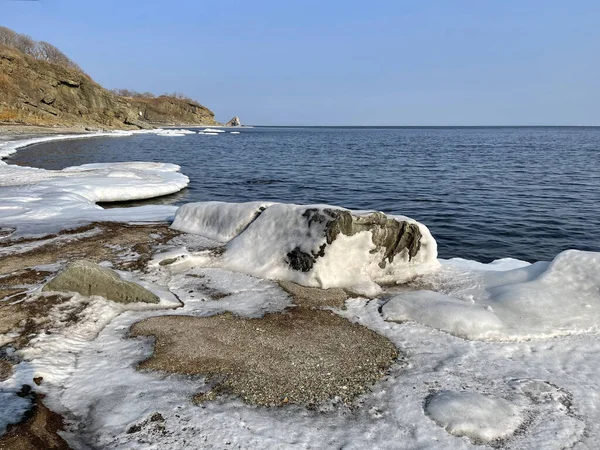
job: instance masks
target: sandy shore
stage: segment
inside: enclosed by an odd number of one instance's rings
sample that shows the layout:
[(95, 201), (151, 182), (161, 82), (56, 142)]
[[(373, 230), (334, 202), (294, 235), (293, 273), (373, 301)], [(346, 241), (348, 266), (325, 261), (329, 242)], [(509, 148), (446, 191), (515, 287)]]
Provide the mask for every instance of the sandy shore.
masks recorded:
[(94, 131), (101, 131), (100, 129), (96, 130), (85, 127), (44, 127), (29, 125), (10, 125), (0, 124), (0, 140), (17, 140), (48, 136), (60, 134), (82, 134)]

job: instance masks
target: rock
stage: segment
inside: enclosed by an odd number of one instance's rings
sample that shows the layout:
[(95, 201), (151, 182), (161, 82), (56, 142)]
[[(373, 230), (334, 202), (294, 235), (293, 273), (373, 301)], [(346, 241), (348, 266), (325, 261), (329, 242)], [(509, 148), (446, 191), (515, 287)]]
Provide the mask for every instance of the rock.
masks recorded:
[(123, 96), (105, 89), (75, 67), (67, 65), (53, 64), (0, 43), (0, 79), (2, 83), (0, 99), (2, 103), (0, 122), (44, 125), (79, 126), (101, 127), (110, 129), (137, 128), (147, 129), (153, 125), (178, 124), (217, 125), (212, 111), (195, 101), (179, 96), (163, 95), (158, 97), (146, 96), (131, 98)]
[(230, 121), (225, 124), (225, 126), (232, 127), (237, 127), (241, 126), (241, 122), (238, 116), (234, 116)]
[(234, 238), (227, 243), (222, 259), (223, 267), (266, 278), (291, 281), (306, 286), (324, 288), (346, 288), (354, 293), (369, 296), (377, 295), (380, 291), (376, 283), (402, 283), (438, 268), (437, 246), (428, 229), (410, 218), (387, 216), (381, 212), (359, 213), (331, 206), (308, 206), (275, 204), (268, 207)]
[(126, 281), (120, 278), (116, 272), (110, 269), (102, 267), (89, 261), (81, 260), (71, 264), (62, 272), (42, 288), (45, 291), (76, 292), (82, 295), (87, 296), (97, 295), (116, 302), (121, 303), (143, 302), (148, 303), (159, 303), (160, 299), (154, 294), (136, 283)]
[(4, 381), (6, 380), (12, 376), (13, 370), (12, 364), (8, 361), (3, 359), (0, 359), (0, 382)]
[(388, 218), (385, 214), (378, 212), (373, 213), (367, 216), (356, 216), (347, 211), (327, 208), (323, 209), (311, 208), (305, 210), (302, 216), (306, 218), (309, 228), (315, 223), (323, 224), (325, 238), (327, 243), (320, 246), (318, 252), (313, 251), (309, 253), (304, 251), (298, 246), (287, 254), (288, 264), (295, 270), (306, 272), (310, 271), (318, 258), (324, 256), (326, 245), (331, 245), (339, 235), (352, 236), (363, 231), (370, 231), (372, 235), (372, 241), (375, 246), (376, 250), (383, 249), (384, 253), (379, 265), (383, 270), (387, 263), (393, 262), (395, 256), (406, 249), (410, 261), (418, 253), (421, 243), (421, 235), (418, 225), (411, 223)]

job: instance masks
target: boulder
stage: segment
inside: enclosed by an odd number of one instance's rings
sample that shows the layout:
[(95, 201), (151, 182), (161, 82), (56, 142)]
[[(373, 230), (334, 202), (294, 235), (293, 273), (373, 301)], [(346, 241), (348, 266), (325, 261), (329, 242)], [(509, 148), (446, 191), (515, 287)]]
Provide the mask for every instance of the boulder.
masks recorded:
[(439, 268), (436, 243), (426, 226), (406, 217), (387, 215), (380, 212), (356, 212), (334, 206), (320, 205), (313, 206), (249, 203), (242, 204), (209, 202), (186, 205), (178, 209), (174, 223), (176, 229), (205, 236), (226, 243), (215, 264), (220, 267), (264, 278), (290, 281), (304, 286), (323, 288), (346, 288), (355, 293), (371, 296), (377, 295), (382, 291), (377, 284), (402, 283)]
[(241, 126), (241, 122), (238, 116), (234, 116), (231, 120), (226, 123), (225, 126), (233, 127), (237, 127)]
[(160, 299), (154, 294), (138, 284), (121, 279), (117, 273), (110, 269), (102, 267), (92, 262), (84, 260), (80, 260), (69, 265), (66, 269), (44, 286), (43, 291), (76, 292), (84, 296), (90, 296), (97, 295), (116, 302), (121, 303), (143, 302), (148, 303), (159, 303)]

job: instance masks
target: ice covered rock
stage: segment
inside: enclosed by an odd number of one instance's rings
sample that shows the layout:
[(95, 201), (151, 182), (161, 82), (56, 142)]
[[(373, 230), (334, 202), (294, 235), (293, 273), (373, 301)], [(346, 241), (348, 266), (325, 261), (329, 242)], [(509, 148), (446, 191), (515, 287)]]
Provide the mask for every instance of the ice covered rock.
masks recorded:
[(69, 265), (66, 269), (44, 286), (43, 291), (76, 292), (84, 296), (90, 296), (97, 295), (116, 302), (121, 303), (143, 302), (148, 303), (159, 303), (160, 300), (158, 296), (139, 285), (135, 283), (121, 279), (117, 273), (111, 269), (105, 268), (86, 260), (80, 260)]
[(414, 277), (437, 268), (437, 246), (427, 227), (409, 218), (389, 216), (379, 212), (359, 213), (332, 206), (304, 206), (289, 204), (222, 204), (208, 203), (181, 207), (176, 216), (175, 227), (223, 241), (230, 239), (224, 252), (214, 264), (230, 270), (238, 271), (265, 278), (292, 281), (302, 285), (324, 288), (342, 287), (368, 296), (377, 295), (381, 290), (377, 283), (405, 282)]
[(523, 422), (524, 418), (522, 413), (517, 406), (504, 399), (474, 392), (439, 391), (428, 398), (425, 408), (426, 414), (449, 433), (456, 436), (465, 436), (469, 438), (475, 443), (488, 443), (495, 440), (510, 437)]
[(272, 204), (267, 202), (253, 202), (234, 204), (214, 201), (212, 202), (189, 203), (182, 206), (177, 210), (176, 215), (171, 227), (176, 230), (194, 234), (198, 234), (220, 242), (227, 242), (239, 234), (267, 207)]
[(468, 339), (495, 340), (524, 340), (596, 332), (600, 326), (600, 253), (569, 250), (561, 253), (550, 263), (541, 262), (510, 270), (499, 270), (495, 267), (485, 270), (482, 264), (475, 264), (476, 270), (467, 276), (476, 281), (471, 288), (458, 292), (438, 293), (429, 291), (405, 292), (394, 297), (381, 309), (385, 320), (398, 321), (412, 320)]

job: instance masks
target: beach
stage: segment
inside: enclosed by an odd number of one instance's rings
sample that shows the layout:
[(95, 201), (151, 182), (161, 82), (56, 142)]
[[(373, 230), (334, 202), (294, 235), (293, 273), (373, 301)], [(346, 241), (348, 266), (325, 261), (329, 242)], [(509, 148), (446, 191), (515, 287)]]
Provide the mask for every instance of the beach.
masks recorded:
[[(403, 216), (358, 212), (334, 206), (306, 206), (264, 202), (237, 203), (215, 202), (102, 209), (95, 202), (152, 197), (184, 188), (190, 180), (170, 163), (100, 163), (54, 171), (2, 165), (0, 171), (3, 214), (0, 269), (2, 309), (0, 324), (0, 392), (2, 396), (0, 448), (35, 448), (40, 439), (56, 448), (185, 448), (190, 445), (207, 447), (364, 448), (365, 444), (383, 448), (467, 448), (481, 444), (505, 448), (589, 448), (600, 432), (595, 418), (598, 356), (597, 320), (600, 303), (594, 274), (600, 262), (597, 252), (563, 251), (552, 262), (529, 263), (507, 258), (487, 264), (461, 259), (438, 259), (435, 240), (425, 225)], [(132, 286), (156, 299), (157, 303), (116, 298)], [(71, 292), (47, 289), (71, 272)], [(27, 140), (53, 138), (20, 129)], [(187, 139), (192, 135), (181, 132), (172, 139)], [(4, 148), (16, 152), (22, 142)]]

